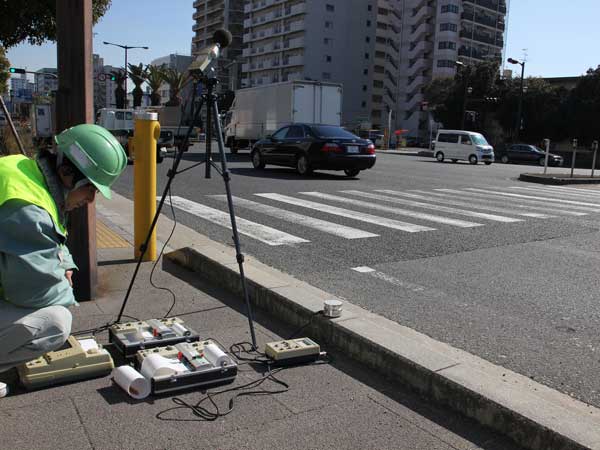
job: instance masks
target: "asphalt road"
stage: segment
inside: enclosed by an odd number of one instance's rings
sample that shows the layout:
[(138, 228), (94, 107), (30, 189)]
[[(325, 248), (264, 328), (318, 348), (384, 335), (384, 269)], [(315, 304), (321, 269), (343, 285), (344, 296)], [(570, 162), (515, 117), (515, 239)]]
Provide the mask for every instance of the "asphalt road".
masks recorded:
[[(552, 188), (516, 181), (520, 172), (541, 170), (533, 166), (436, 163), (433, 159), (380, 153), (375, 167), (350, 180), (339, 172), (318, 172), (310, 178), (302, 178), (291, 169), (267, 166), (265, 171), (254, 170), (246, 153), (230, 157), (232, 195), (242, 199), (235, 202), (243, 251), (276, 268), (391, 319), (600, 407), (599, 353), (600, 305), (598, 290), (598, 270), (600, 259), (600, 188)], [(224, 182), (214, 169), (212, 179), (204, 179), (204, 165), (177, 175), (171, 189), (177, 220), (220, 242), (231, 243), (231, 231), (222, 224), (227, 223)], [(114, 187), (119, 193), (132, 199), (132, 166)], [(204, 152), (200, 147), (185, 154), (180, 170), (204, 160)], [(158, 195), (162, 194), (172, 160), (167, 158), (158, 171)]]

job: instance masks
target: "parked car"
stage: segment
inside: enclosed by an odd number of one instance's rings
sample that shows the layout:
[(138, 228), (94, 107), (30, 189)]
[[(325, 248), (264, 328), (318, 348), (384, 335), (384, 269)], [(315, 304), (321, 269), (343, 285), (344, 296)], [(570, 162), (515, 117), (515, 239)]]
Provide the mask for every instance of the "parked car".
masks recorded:
[(494, 150), (492, 146), (488, 144), (484, 136), (479, 133), (461, 130), (439, 130), (435, 142), (434, 156), (439, 162), (443, 162), (446, 158), (455, 163), (459, 160), (464, 160), (468, 161), (472, 164), (476, 164), (482, 160), (487, 166), (494, 162)]
[[(504, 151), (498, 153), (499, 158), (502, 163), (521, 162), (535, 163), (544, 166), (545, 164), (545, 151), (533, 145), (523, 144), (513, 144), (507, 146)], [(553, 154), (549, 154), (548, 161), (548, 165), (562, 166), (564, 161), (560, 155)]]
[(348, 177), (355, 177), (362, 170), (372, 168), (376, 161), (375, 147), (372, 141), (358, 137), (339, 126), (327, 125), (292, 124), (281, 128), (272, 135), (256, 142), (251, 151), (252, 165), (257, 169), (263, 169), (266, 164), (295, 167), (299, 174), (308, 176), (314, 169), (331, 170), (343, 170)]

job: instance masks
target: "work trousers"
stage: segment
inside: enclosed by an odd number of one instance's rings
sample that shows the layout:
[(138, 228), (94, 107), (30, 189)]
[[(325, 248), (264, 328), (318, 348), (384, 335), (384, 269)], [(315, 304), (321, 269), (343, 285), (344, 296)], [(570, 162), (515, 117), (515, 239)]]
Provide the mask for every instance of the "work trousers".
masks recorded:
[(72, 316), (68, 309), (58, 305), (37, 309), (20, 308), (0, 300), (0, 373), (36, 358), (50, 351), (58, 349), (66, 342), (71, 330)]

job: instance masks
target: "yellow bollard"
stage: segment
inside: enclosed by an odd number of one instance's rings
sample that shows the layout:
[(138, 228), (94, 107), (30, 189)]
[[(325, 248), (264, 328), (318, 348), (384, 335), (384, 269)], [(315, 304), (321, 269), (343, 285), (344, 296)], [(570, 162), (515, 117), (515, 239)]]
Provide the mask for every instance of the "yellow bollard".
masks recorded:
[[(157, 141), (160, 135), (160, 127), (157, 113), (145, 112), (136, 112), (135, 116), (134, 135), (133, 142), (135, 150), (134, 175), (134, 229), (135, 257), (139, 258), (141, 252), (140, 248), (144, 243), (151, 226), (156, 210), (156, 153)], [(156, 247), (156, 229), (154, 229), (145, 254), (142, 261), (155, 261), (157, 256)]]

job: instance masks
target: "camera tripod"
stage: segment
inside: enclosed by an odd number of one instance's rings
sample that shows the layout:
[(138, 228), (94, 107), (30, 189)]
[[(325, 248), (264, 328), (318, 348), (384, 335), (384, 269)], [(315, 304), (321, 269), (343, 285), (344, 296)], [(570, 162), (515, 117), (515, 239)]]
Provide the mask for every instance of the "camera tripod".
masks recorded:
[[(215, 91), (218, 81), (215, 77), (195, 76), (193, 86), (191, 104), (193, 109), (196, 102), (196, 97), (199, 86), (204, 86), (206, 91), (201, 96), (186, 134), (177, 151), (172, 168), (167, 172), (168, 180), (144, 243), (140, 247), (140, 253), (137, 264), (118, 316), (114, 323), (119, 323), (122, 317), (135, 280), (154, 230), (173, 181), (178, 172), (178, 168), (184, 152), (187, 148), (192, 130), (199, 117), (203, 104), (206, 105), (206, 157), (204, 163), (206, 167), (205, 177), (210, 179), (210, 168), (213, 167), (222, 177), (224, 181), (233, 237), (243, 293), (249, 325), (253, 349), (257, 349), (253, 318), (244, 270), (244, 256), (241, 251), (230, 185), (230, 175), (224, 150), (224, 145), (221, 124), (219, 119), (218, 96)], [(211, 156), (213, 121), (220, 155), (220, 167), (212, 161)]]

